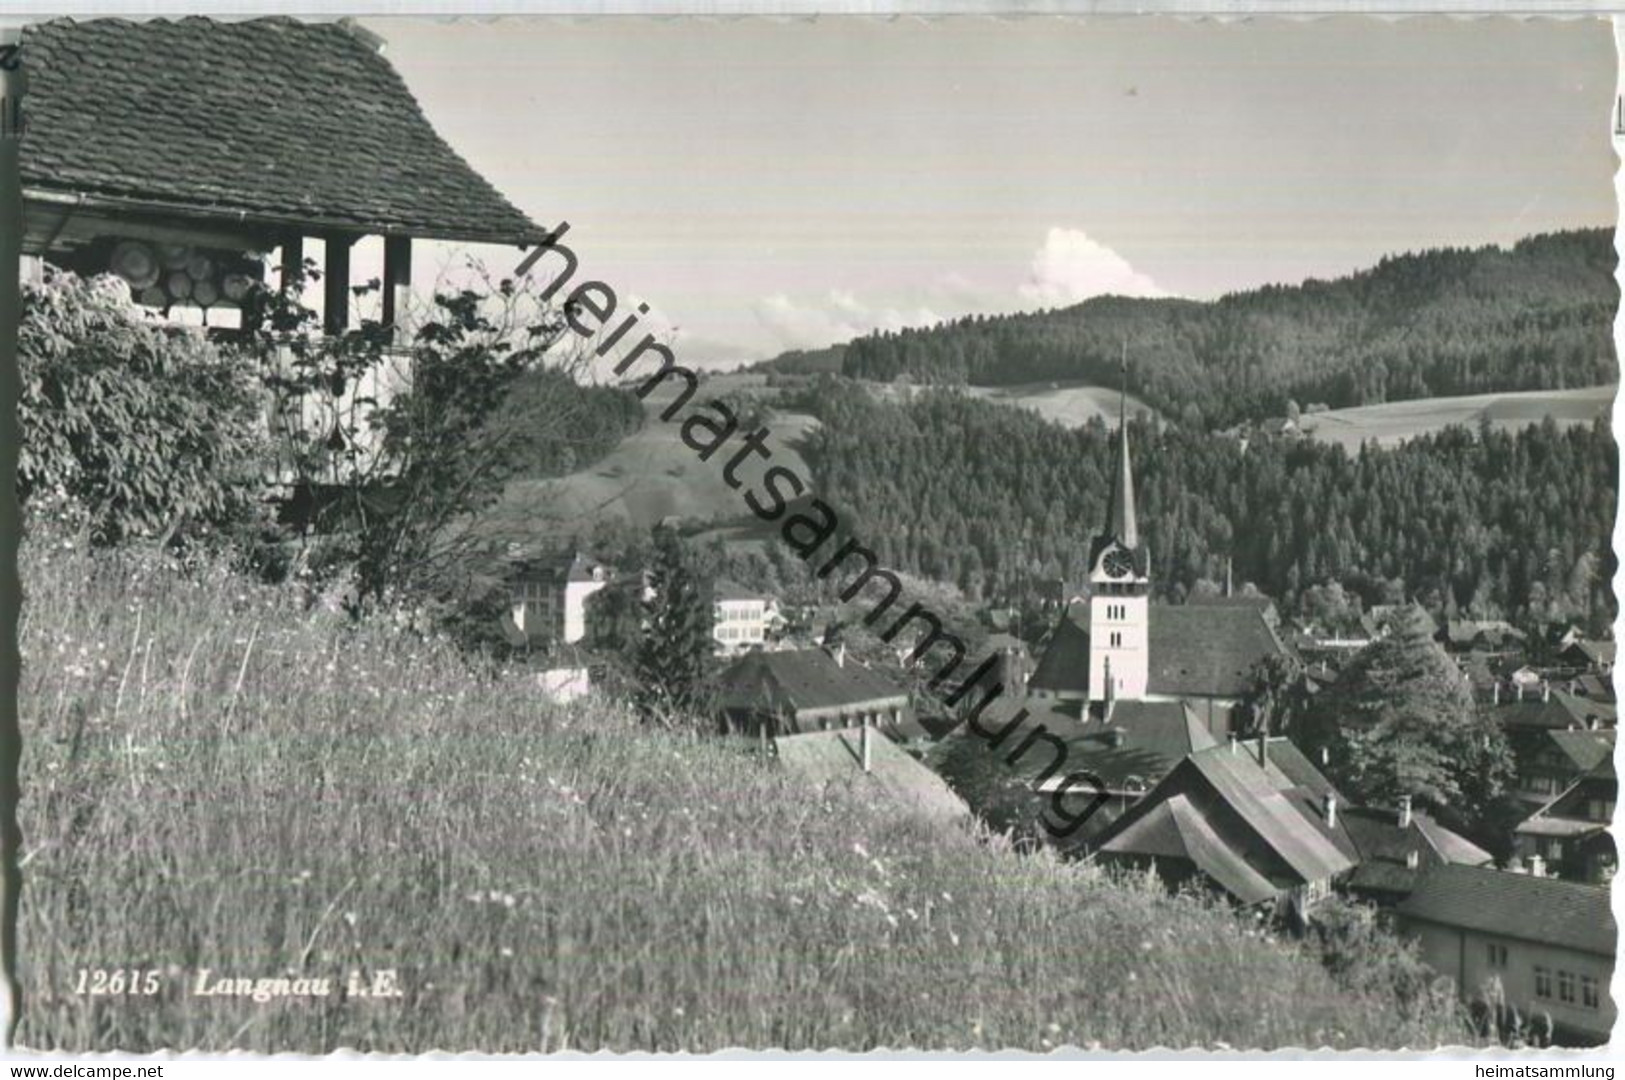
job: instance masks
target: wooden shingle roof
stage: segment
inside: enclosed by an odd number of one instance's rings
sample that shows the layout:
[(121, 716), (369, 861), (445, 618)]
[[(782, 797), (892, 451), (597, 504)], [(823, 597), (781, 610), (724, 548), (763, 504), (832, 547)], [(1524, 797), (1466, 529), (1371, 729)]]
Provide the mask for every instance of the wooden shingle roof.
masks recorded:
[(23, 39), (29, 78), (21, 167), (24, 191), (100, 199), (110, 206), (204, 221), (353, 234), (384, 234), (517, 245), (537, 242), (547, 235), (476, 172), (434, 131), (408, 88), (369, 35), (348, 25), (267, 18), (235, 22), (189, 17), (176, 20), (62, 19), (27, 26)]
[(1444, 864), (1426, 874), (1413, 892), (1397, 909), (1406, 918), (1614, 957), (1617, 928), (1610, 907), (1609, 888), (1486, 868)]

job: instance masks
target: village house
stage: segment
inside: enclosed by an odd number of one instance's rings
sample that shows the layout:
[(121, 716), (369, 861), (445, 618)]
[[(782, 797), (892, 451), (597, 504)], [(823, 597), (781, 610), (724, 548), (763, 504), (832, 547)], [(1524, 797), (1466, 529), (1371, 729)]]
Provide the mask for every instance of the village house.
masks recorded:
[(1512, 746), (1517, 760), (1515, 796), (1532, 807), (1543, 806), (1568, 789), (1600, 763), (1612, 757), (1615, 738), (1615, 730), (1541, 729), (1519, 733)]
[(1065, 610), (1027, 685), (1034, 701), (1181, 701), (1190, 704), (1210, 732), (1221, 738), (1231, 730), (1233, 712), (1247, 691), (1253, 669), (1267, 658), (1288, 656), (1286, 648), (1258, 603), (1151, 604), (1149, 555), (1138, 531), (1131, 464), (1125, 424), (1121, 422), (1108, 523), (1089, 548), (1091, 594), (1085, 606), (1075, 604)]
[[(1069, 846), (1080, 846), (1102, 831), (1148, 793), (1172, 769), (1192, 753), (1219, 745), (1190, 704), (1177, 701), (1130, 701), (1090, 703), (1074, 700), (1021, 701), (1002, 697), (975, 713), (976, 728), (996, 739), (1007, 764), (1042, 796), (1063, 798), (1083, 821), (1079, 829), (1068, 837)], [(1080, 786), (1075, 780), (1081, 771), (1091, 778)]]
[(1610, 676), (1614, 664), (1616, 649), (1616, 643), (1612, 641), (1596, 641), (1581, 639), (1569, 643), (1558, 656), (1559, 661), (1581, 671)]
[[(1612, 880), (1617, 866), (1617, 851), (1609, 830), (1617, 801), (1618, 786), (1611, 741), (1602, 746), (1599, 757), (1595, 746), (1585, 746), (1581, 752), (1595, 759), (1593, 765), (1555, 797), (1520, 823), (1514, 831), (1515, 850), (1526, 866), (1538, 866), (1568, 880), (1604, 885)], [(1553, 737), (1561, 735), (1586, 736), (1591, 733), (1552, 733)]]
[(1480, 651), (1495, 654), (1503, 654), (1519, 647), (1524, 643), (1526, 635), (1505, 620), (1493, 619), (1474, 620), (1468, 619), (1449, 619), (1442, 633), (1443, 644), (1452, 652)]
[(1617, 1012), (1609, 991), (1615, 960), (1617, 931), (1607, 888), (1482, 867), (1443, 865), (1428, 873), (1397, 910), (1401, 929), (1418, 942), (1422, 958), (1431, 968), (1454, 981), (1463, 1002), (1502, 1003), (1516, 1009), (1527, 1027), (1549, 1016), (1559, 1044), (1594, 1044), (1608, 1041)]
[(1266, 905), (1303, 915), (1335, 886), (1387, 907), (1406, 896), (1429, 867), (1447, 864), (1488, 865), (1492, 856), (1404, 801), (1396, 808), (1353, 807), (1288, 739), (1277, 737), (1240, 741), (1193, 752), (1086, 848), (1101, 864), (1152, 868), (1172, 887), (1195, 879), (1221, 891), (1242, 906)]
[(858, 726), (875, 726), (901, 739), (915, 735), (913, 713), (907, 691), (857, 661), (847, 661), (844, 648), (837, 646), (833, 653), (818, 648), (746, 653), (726, 669), (718, 678), (717, 710), (724, 733), (774, 738)]
[(730, 656), (760, 648), (767, 642), (771, 628), (783, 621), (772, 598), (723, 578), (713, 585), (713, 634), (716, 654)]
[(520, 562), (513, 570), (510, 621), (528, 643), (576, 644), (588, 633), (588, 600), (611, 584), (611, 570), (606, 566), (576, 550), (544, 561)]

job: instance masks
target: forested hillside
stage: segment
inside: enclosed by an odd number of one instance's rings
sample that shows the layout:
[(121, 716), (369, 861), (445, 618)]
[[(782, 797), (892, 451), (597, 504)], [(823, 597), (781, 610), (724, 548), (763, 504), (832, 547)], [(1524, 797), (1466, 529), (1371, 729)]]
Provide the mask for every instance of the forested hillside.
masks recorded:
[(1050, 313), (968, 317), (940, 327), (873, 334), (846, 345), (842, 370), (847, 375), (883, 381), (905, 376), (917, 382), (1005, 385), (1047, 380), (1083, 380), (1115, 385), (1124, 343), (1131, 361), (1130, 390), (1151, 406), (1192, 426), (1213, 428), (1285, 413), (1287, 401), (1338, 408), (1433, 396), (1596, 385), (1618, 378), (1610, 331), (1616, 303), (1612, 233), (1583, 230), (1528, 238), (1512, 248), (1448, 249), (1387, 258), (1373, 268), (1342, 279), (1264, 288), (1209, 301), (1104, 297)]
[[(1415, 597), (1437, 612), (1587, 620), (1598, 629), (1610, 619), (1611, 530), (1618, 490), (1616, 449), (1605, 422), (1562, 431), (1550, 422), (1514, 433), (1455, 429), (1411, 440), (1400, 448), (1357, 453), (1307, 441), (1253, 441), (1250, 447), (1175, 425), (1130, 424), (1142, 529), (1150, 538), (1156, 591), (1176, 598), (1202, 580), (1223, 581), (1226, 557), (1233, 558), (1235, 583), (1249, 581), (1290, 606), (1308, 586), (1336, 580), (1360, 593), (1368, 603)], [(1014, 601), (1038, 581), (1080, 577), (1087, 541), (1104, 519), (1114, 441), (1102, 424), (1068, 431), (1020, 410), (988, 404), (946, 389), (905, 404), (880, 403), (855, 385), (831, 379), (809, 391), (824, 422), (804, 446), (824, 497), (843, 510), (843, 519), (891, 566), (960, 585), (973, 595)]]

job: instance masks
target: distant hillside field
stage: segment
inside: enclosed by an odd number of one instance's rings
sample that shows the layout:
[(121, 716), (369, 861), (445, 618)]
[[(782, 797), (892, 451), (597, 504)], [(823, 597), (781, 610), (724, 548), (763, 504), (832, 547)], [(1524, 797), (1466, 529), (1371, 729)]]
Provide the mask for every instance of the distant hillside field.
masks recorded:
[(1454, 424), (1476, 429), (1485, 418), (1497, 429), (1507, 430), (1538, 423), (1550, 415), (1561, 427), (1589, 423), (1597, 417), (1610, 415), (1617, 388), (1616, 384), (1584, 388), (1432, 398), (1336, 410), (1302, 416), (1302, 428), (1317, 439), (1353, 450), (1369, 439), (1388, 447)]
[[(1119, 415), (1119, 389), (1081, 383), (1048, 382), (1009, 386), (963, 386), (958, 388), (969, 396), (994, 403), (1024, 408), (1066, 428), (1080, 428), (1097, 418), (1115, 429)], [(865, 382), (865, 386), (878, 401), (906, 402), (933, 388), (924, 385)], [(1127, 407), (1130, 416), (1136, 418), (1155, 418), (1157, 412), (1130, 394)]]
[[(659, 419), (676, 394), (669, 381), (644, 402), (645, 426), (591, 466), (556, 480), (523, 480), (510, 485), (494, 514), (508, 520), (524, 519), (571, 524), (608, 518), (645, 529), (674, 514), (688, 521), (730, 521), (750, 515), (741, 493), (727, 486), (722, 469), (732, 455), (727, 444), (707, 463), (680, 440), (682, 421), (701, 401), (761, 385), (761, 375), (732, 374), (707, 380), (685, 411), (669, 422)], [(775, 455), (771, 463), (753, 455), (738, 471), (746, 486), (759, 488), (762, 472), (775, 465), (785, 465), (807, 478), (813, 475), (795, 445), (818, 425), (815, 418), (806, 414), (774, 412), (765, 422), (776, 438), (769, 443)], [(742, 445), (742, 433), (729, 446)]]

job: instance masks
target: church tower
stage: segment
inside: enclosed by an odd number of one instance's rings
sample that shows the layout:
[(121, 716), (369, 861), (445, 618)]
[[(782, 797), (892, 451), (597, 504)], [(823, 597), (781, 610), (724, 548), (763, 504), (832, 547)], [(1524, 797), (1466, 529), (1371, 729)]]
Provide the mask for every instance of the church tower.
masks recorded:
[(1144, 543), (1138, 532), (1126, 416), (1126, 364), (1120, 406), (1116, 468), (1113, 479), (1107, 527), (1091, 543), (1089, 558), (1091, 593), (1089, 613), (1089, 670), (1088, 691), (1090, 700), (1140, 700), (1147, 694), (1149, 660), (1149, 557)]

